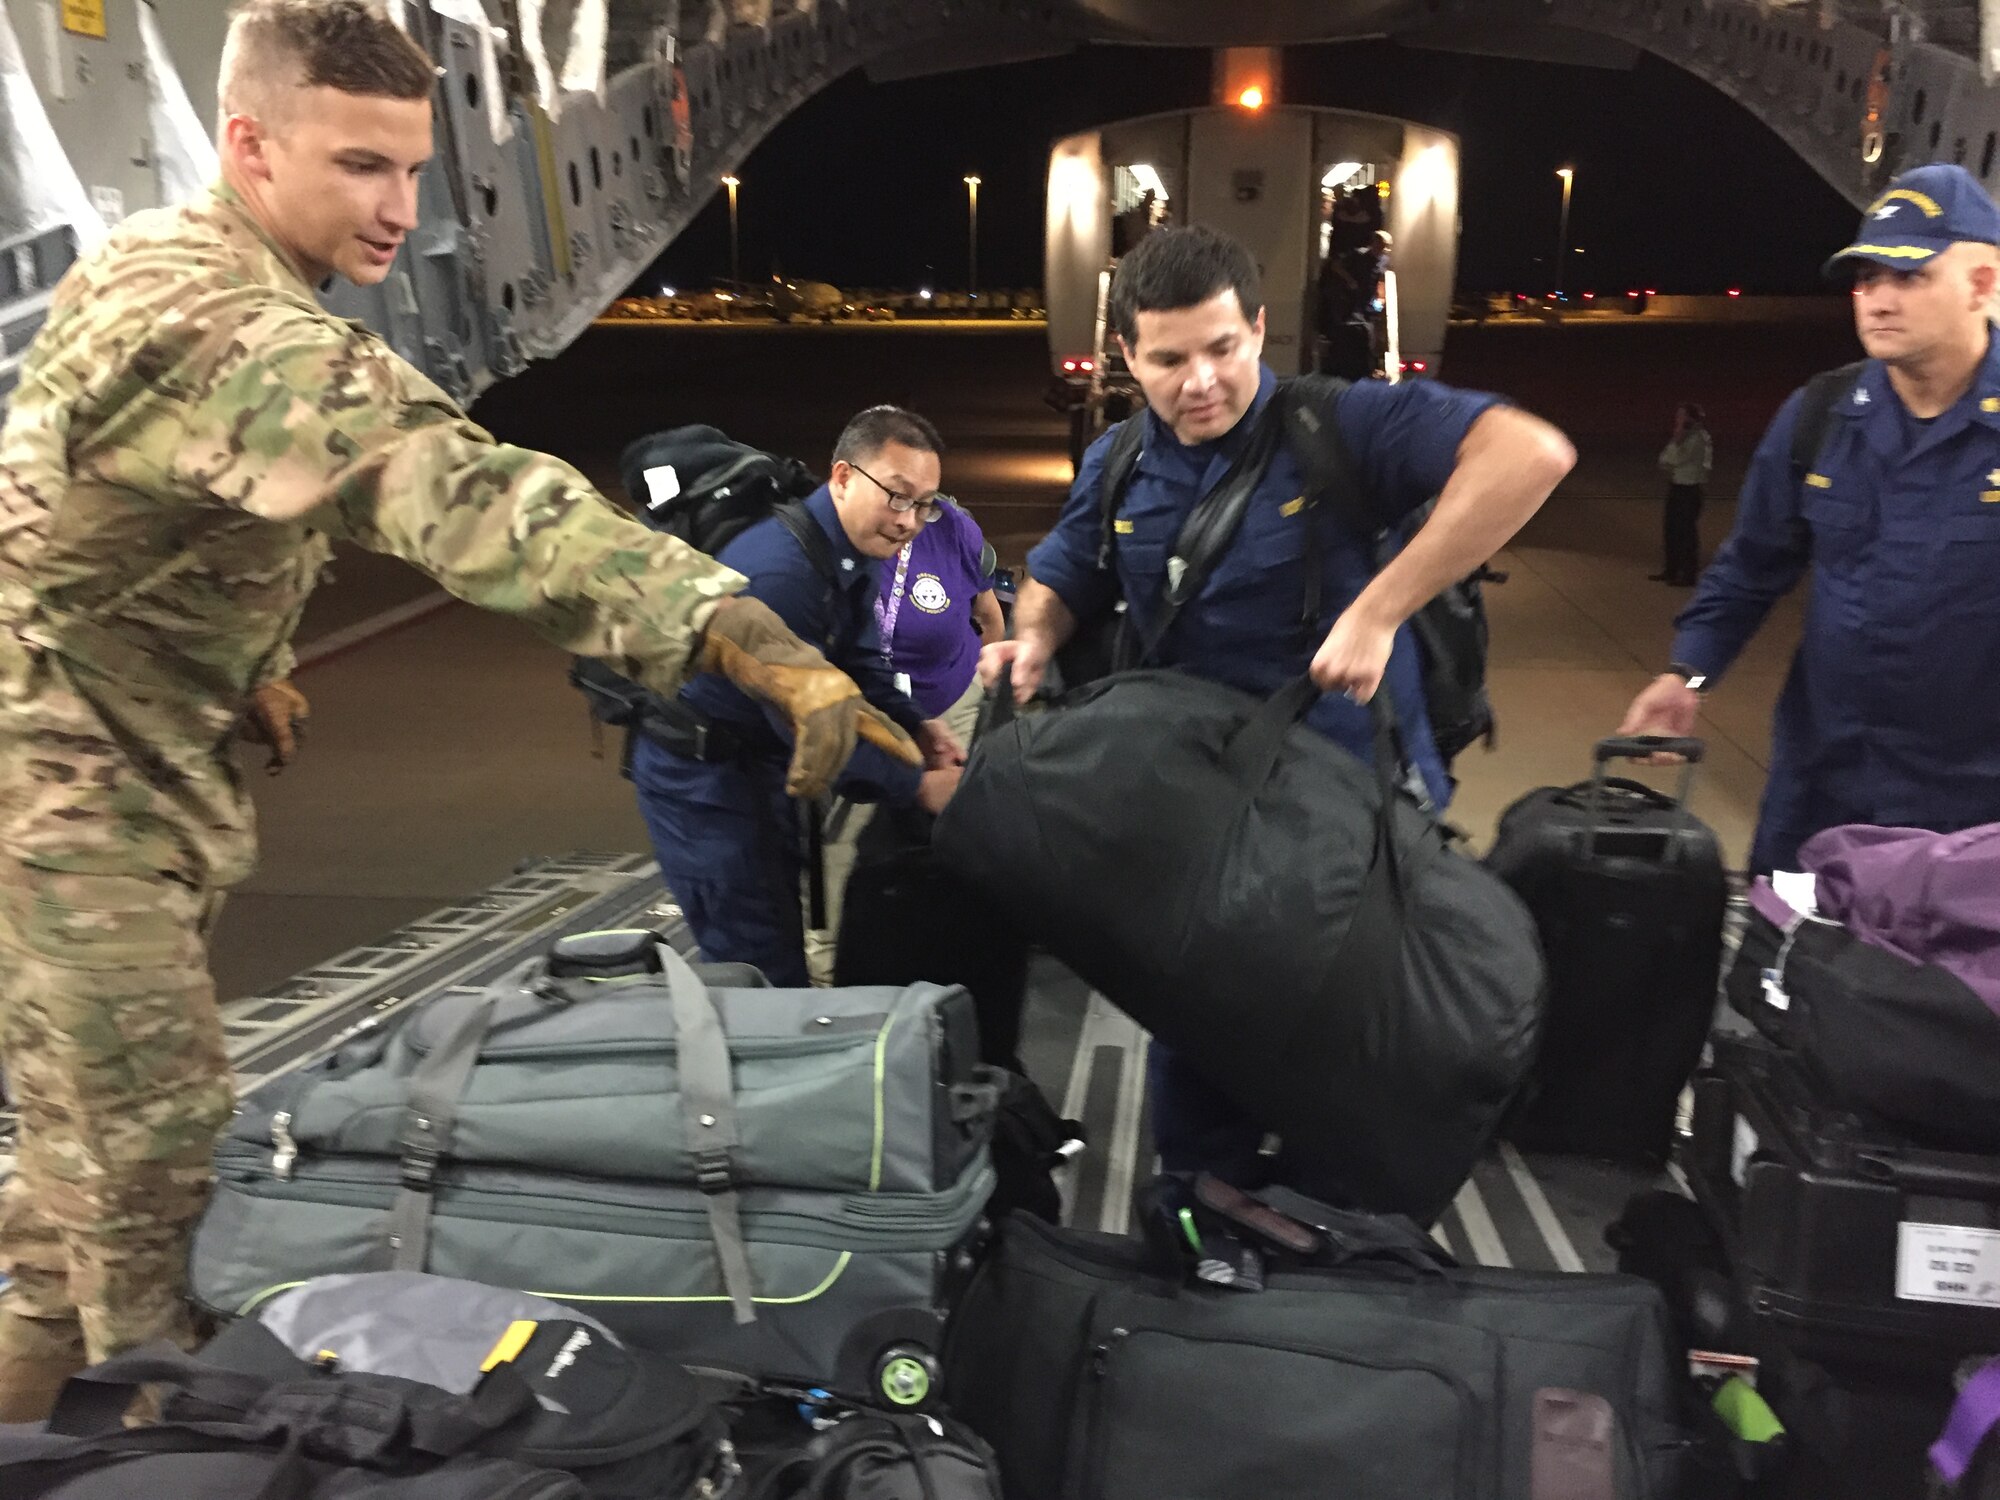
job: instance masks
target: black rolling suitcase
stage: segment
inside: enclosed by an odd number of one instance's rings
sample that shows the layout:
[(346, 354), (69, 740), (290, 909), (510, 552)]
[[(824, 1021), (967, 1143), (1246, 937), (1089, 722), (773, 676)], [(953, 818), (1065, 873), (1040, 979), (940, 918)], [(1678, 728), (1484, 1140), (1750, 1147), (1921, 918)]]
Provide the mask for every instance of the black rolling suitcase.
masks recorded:
[(1716, 1035), (1712, 1064), (1696, 1077), (1693, 1140), (1685, 1163), (1691, 1188), (1725, 1243), (1739, 1302), (1739, 1342), (1762, 1361), (1760, 1387), (1792, 1433), (1795, 1455), (1791, 1494), (1816, 1500), (1898, 1500), (1922, 1495), (1923, 1453), (1951, 1406), (1953, 1371), (1967, 1358), (2000, 1352), (2000, 1158), (1923, 1150), (1887, 1126), (1829, 1104), (1802, 1061), (1755, 1035)]
[(1023, 1072), (1018, 1055), (1031, 945), (991, 903), (941, 865), (930, 849), (930, 814), (883, 805), (861, 833), (843, 904), (833, 978), (839, 988), (924, 981), (963, 986), (974, 1000), (982, 1062)]
[[(1486, 864), (1520, 895), (1534, 916), (1547, 963), (1550, 999), (1534, 1081), (1508, 1128), (1515, 1140), (1533, 1148), (1656, 1161), (1668, 1154), (1679, 1093), (1698, 1061), (1714, 1006), (1728, 890), (1720, 850), (1713, 832), (1686, 808), (1687, 794), (1703, 748), (1700, 740), (1608, 739), (1595, 746), (1593, 778), (1575, 786), (1539, 788), (1505, 810)], [(1689, 764), (1676, 798), (1605, 772), (1609, 761), (1641, 758), (1664, 749), (1683, 754)]]

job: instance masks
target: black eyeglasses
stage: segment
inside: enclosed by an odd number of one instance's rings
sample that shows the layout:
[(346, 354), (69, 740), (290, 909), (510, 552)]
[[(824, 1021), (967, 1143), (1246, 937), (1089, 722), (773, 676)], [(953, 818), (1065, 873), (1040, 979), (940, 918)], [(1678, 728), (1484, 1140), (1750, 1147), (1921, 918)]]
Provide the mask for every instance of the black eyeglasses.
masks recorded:
[(940, 494), (927, 501), (922, 501), (892, 489), (860, 466), (849, 460), (849, 466), (867, 478), (885, 493), (890, 510), (900, 513), (916, 512), (920, 520), (926, 524), (937, 521), (944, 511), (942, 502), (949, 498)]

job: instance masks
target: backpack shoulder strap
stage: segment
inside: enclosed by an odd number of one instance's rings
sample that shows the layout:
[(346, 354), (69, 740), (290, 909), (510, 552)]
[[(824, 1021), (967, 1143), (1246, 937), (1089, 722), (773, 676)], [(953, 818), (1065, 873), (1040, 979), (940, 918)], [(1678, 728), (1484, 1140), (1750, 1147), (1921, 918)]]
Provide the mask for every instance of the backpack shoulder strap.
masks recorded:
[(1357, 536), (1373, 540), (1386, 526), (1362, 486), (1351, 455), (1334, 415), (1334, 404), (1351, 382), (1318, 373), (1280, 380), (1286, 442), (1305, 483), (1308, 504), (1327, 504)]
[(1316, 627), (1321, 612), (1324, 566), (1318, 518), (1322, 507), (1332, 512), (1348, 532), (1371, 547), (1371, 560), (1379, 562), (1380, 539), (1389, 528), (1363, 486), (1335, 416), (1335, 403), (1351, 382), (1322, 374), (1308, 374), (1280, 380), (1278, 398), (1282, 403), (1285, 442), (1305, 485), (1306, 573), (1301, 623), (1308, 632)]
[(840, 569), (825, 531), (800, 502), (786, 501), (774, 506), (772, 513), (796, 540), (814, 569), (831, 590), (838, 592), (842, 584)]
[(1790, 457), (1794, 485), (1799, 484), (1814, 466), (1824, 443), (1836, 406), (1858, 383), (1867, 361), (1859, 361), (1816, 374), (1806, 383), (1793, 434)]
[(1142, 410), (1119, 423), (1113, 430), (1100, 472), (1099, 497), (1101, 530), (1097, 566), (1100, 571), (1108, 570), (1111, 565), (1115, 519), (1144, 444), (1145, 431), (1144, 414)]

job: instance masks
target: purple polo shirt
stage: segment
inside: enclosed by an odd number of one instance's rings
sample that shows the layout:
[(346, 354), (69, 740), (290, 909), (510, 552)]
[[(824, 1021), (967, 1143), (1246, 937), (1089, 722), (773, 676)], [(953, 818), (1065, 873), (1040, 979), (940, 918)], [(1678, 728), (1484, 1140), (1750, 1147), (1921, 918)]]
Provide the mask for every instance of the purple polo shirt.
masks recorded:
[(989, 586), (979, 566), (985, 538), (971, 516), (956, 505), (946, 504), (938, 520), (922, 527), (903, 553), (880, 561), (876, 609), (884, 651), (894, 672), (909, 674), (910, 694), (926, 718), (938, 717), (963, 695), (975, 672), (981, 641), (973, 623), (972, 600)]

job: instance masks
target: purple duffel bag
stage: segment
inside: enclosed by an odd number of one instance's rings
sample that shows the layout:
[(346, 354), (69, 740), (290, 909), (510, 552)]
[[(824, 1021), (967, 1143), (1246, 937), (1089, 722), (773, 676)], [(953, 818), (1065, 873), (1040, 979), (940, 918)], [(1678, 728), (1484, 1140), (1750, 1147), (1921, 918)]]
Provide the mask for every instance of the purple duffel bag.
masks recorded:
[(2000, 822), (1954, 833), (1940, 834), (1921, 830), (1848, 825), (1826, 830), (1809, 839), (1799, 853), (1803, 867), (1816, 875), (1820, 911), (1868, 943), (1916, 963), (1936, 965), (1958, 978), (2000, 1015)]

